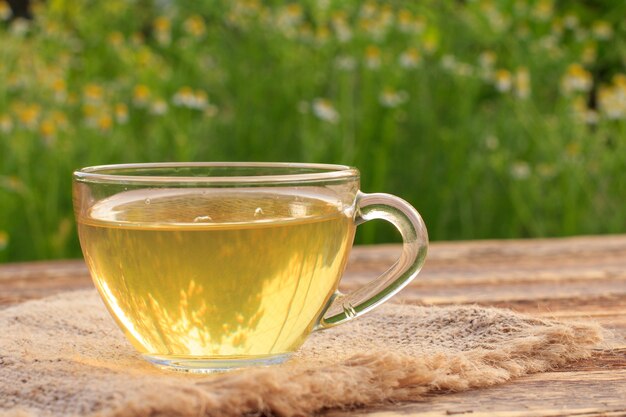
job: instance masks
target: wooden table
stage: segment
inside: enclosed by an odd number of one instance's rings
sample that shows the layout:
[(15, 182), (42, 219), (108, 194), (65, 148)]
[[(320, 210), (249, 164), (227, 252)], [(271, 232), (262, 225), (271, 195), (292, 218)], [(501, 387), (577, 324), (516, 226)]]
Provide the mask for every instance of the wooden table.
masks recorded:
[[(434, 395), (423, 402), (387, 405), (372, 409), (327, 412), (326, 416), (364, 415), (382, 417), (406, 415), (433, 416), (465, 415), (470, 416), (626, 416), (626, 236), (583, 237), (562, 239), (433, 243), (424, 269), (418, 278), (397, 296), (405, 302), (419, 304), (479, 304), (510, 308), (537, 316), (595, 320), (614, 332), (590, 360), (581, 361), (555, 371), (527, 376), (496, 387), (446, 395)], [(0, 265), (0, 308), (67, 290), (92, 287), (83, 261), (55, 261)], [(399, 254), (399, 247), (395, 245), (355, 247), (342, 286), (342, 290), (351, 290), (374, 277), (392, 263)]]

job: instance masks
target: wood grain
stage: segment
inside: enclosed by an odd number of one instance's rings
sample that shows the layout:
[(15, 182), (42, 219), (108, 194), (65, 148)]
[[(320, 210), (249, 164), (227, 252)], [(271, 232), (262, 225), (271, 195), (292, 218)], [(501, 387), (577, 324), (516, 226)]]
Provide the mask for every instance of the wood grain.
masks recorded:
[[(532, 375), (495, 387), (459, 393), (435, 394), (422, 401), (403, 404), (391, 404), (373, 409), (358, 409), (326, 412), (326, 416), (339, 417), (361, 415), (384, 417), (413, 415), (420, 416), (442, 416), (459, 415), (477, 417), (498, 415), (510, 417), (537, 416), (626, 416), (626, 235), (558, 239), (455, 242), (432, 243), (425, 267), (419, 277), (394, 298), (394, 302), (428, 305), (462, 304), (473, 303), (503, 307), (543, 317), (556, 317), (568, 320), (592, 320), (602, 324), (607, 330), (607, 342), (590, 358), (550, 372)], [(0, 308), (64, 291), (92, 286), (84, 263), (77, 260), (12, 264), (0, 265)], [(351, 291), (375, 277), (394, 262), (401, 250), (397, 244), (354, 248), (341, 287), (341, 291)]]

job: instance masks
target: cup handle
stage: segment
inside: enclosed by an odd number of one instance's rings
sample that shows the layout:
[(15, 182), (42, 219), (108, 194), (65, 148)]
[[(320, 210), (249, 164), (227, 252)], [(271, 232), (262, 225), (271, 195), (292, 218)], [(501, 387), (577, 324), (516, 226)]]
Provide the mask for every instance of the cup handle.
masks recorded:
[(389, 194), (379, 193), (366, 194), (359, 191), (356, 200), (356, 209), (355, 222), (357, 226), (367, 221), (378, 219), (383, 219), (393, 224), (401, 233), (403, 240), (403, 248), (399, 259), (384, 273), (363, 287), (349, 294), (335, 293), (329, 302), (316, 329), (320, 330), (342, 324), (367, 312), (383, 303), (403, 288), (416, 277), (423, 265), (427, 254), (428, 244), (428, 234), (424, 223), (419, 213), (411, 205), (401, 198)]

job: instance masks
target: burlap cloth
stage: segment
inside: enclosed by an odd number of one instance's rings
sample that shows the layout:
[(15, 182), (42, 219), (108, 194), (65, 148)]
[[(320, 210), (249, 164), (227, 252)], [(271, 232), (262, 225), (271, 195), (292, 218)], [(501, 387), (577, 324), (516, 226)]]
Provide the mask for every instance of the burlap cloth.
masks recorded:
[(532, 318), (505, 310), (468, 306), (438, 308), (388, 304), (350, 323), (312, 335), (294, 359), (283, 365), (267, 368), (257, 368), (216, 375), (192, 375), (160, 370), (143, 361), (129, 344), (106, 311), (94, 290), (63, 294), (0, 311), (0, 415), (19, 416), (222, 416), (272, 414), (283, 416), (307, 415), (323, 409), (364, 405), (388, 401), (418, 400), (427, 392), (457, 391), (496, 384), (527, 373), (543, 371), (589, 355), (592, 347), (600, 341), (600, 328), (588, 324), (569, 324)]

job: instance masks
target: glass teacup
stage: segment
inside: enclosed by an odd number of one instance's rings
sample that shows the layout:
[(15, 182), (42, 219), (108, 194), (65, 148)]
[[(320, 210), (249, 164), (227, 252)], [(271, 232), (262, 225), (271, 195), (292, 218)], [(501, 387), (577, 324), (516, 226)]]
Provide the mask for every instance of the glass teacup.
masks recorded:
[[(311, 332), (346, 322), (381, 304), (402, 288), (417, 275), (426, 257), (428, 241), (425, 225), (416, 210), (400, 198), (386, 194), (364, 194), (359, 191), (359, 171), (349, 166), (290, 163), (154, 163), (100, 166), (81, 169), (74, 173), (74, 205), (82, 250), (94, 282), (109, 311), (134, 347), (149, 361), (159, 366), (197, 372), (206, 372), (259, 364), (280, 363), (299, 347)], [(343, 294), (337, 290), (353, 241), (356, 225), (372, 219), (385, 219), (398, 228), (404, 240), (403, 250), (399, 260), (384, 274), (353, 293)]]

